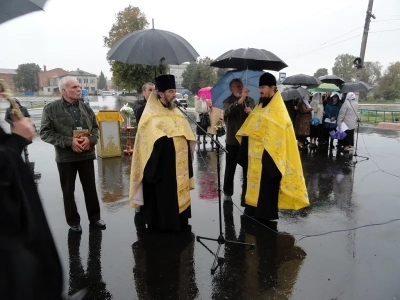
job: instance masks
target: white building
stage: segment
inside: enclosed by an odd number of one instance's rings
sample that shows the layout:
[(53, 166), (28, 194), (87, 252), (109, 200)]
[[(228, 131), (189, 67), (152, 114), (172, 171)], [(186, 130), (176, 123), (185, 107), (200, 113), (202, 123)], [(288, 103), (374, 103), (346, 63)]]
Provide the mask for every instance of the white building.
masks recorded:
[(182, 75), (189, 63), (184, 63), (180, 65), (169, 65), (169, 74), (171, 74), (175, 76), (176, 84), (177, 89), (182, 89), (182, 82), (183, 80)]
[(97, 88), (97, 75), (93, 74), (83, 71), (78, 68), (76, 71), (69, 72), (66, 74), (59, 77), (59, 79), (66, 76), (72, 76), (76, 78), (80, 84), (82, 89), (86, 89), (90, 92), (94, 92)]

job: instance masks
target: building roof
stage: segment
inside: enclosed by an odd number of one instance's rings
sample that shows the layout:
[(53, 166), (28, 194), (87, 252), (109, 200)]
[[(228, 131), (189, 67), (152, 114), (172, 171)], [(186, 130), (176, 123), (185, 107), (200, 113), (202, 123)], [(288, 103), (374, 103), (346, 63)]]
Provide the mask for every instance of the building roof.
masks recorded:
[(4, 69), (0, 68), (0, 74), (13, 74), (13, 75), (17, 74), (16, 69)]
[(82, 70), (76, 69), (78, 70), (69, 72), (66, 74), (62, 76), (59, 77), (70, 76), (75, 76), (73, 77), (80, 76), (87, 76), (91, 77), (89, 76), (97, 77), (97, 75), (90, 73), (86, 72)]
[(38, 72), (38, 81), (39, 87), (45, 87), (49, 86), (49, 84), (50, 78), (66, 76), (65, 75), (69, 73), (61, 68), (56, 68), (54, 69), (49, 70), (45, 71), (42, 71)]

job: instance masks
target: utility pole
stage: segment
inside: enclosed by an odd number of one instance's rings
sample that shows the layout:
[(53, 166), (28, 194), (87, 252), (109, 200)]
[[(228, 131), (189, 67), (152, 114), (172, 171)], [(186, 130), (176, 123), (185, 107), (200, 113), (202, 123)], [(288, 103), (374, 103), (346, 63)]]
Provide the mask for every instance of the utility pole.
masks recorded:
[(358, 67), (359, 70), (364, 67), (364, 61), (366, 49), (367, 42), (369, 29), (371, 20), (371, 18), (375, 19), (376, 18), (372, 13), (372, 9), (374, 0), (369, 0), (368, 7), (366, 14), (363, 36), (361, 46), (360, 55), (361, 63)]

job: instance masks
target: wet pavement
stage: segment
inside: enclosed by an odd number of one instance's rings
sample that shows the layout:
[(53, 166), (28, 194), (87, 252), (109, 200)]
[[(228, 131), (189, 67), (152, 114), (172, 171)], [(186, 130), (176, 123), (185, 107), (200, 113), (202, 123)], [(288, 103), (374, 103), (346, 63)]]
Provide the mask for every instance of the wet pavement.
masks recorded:
[[(268, 228), (242, 215), (240, 204), (241, 168), (236, 169), (234, 205), (223, 205), (223, 229), (228, 240), (256, 243), (255, 248), (229, 244), (223, 246), (219, 255), (227, 260), (213, 277), (210, 272), (214, 256), (196, 240), (196, 235), (217, 238), (219, 233), (217, 180), (217, 157), (208, 144), (206, 150), (196, 154), (194, 161), (196, 189), (192, 191), (192, 215), (190, 230), (177, 234), (162, 234), (137, 232), (134, 223), (134, 210), (129, 208), (128, 201), (130, 157), (96, 159), (95, 164), (98, 192), (102, 210), (102, 218), (108, 224), (105, 231), (89, 230), (82, 189), (77, 180), (76, 195), (78, 209), (81, 213), (83, 231), (82, 236), (68, 235), (53, 147), (37, 138), (29, 148), (31, 162), (35, 161), (35, 169), (42, 174), (38, 184), (50, 225), (61, 257), (65, 275), (65, 292), (72, 293), (84, 287), (89, 289), (88, 299), (299, 299), (400, 299), (398, 280), (400, 273), (400, 261), (397, 254), (400, 241), (399, 222), (301, 239), (305, 235), (311, 235), (389, 221), (400, 217), (399, 185), (400, 181), (400, 132), (363, 126), (360, 131), (357, 158), (321, 152), (306, 151), (301, 153), (311, 206), (301, 211), (281, 211), (277, 227)], [(110, 104), (99, 103), (95, 109), (117, 109), (124, 104), (114, 99), (105, 100)], [(217, 242), (203, 241), (214, 252), (217, 248)], [(40, 109), (32, 121), (40, 125)], [(220, 154), (222, 175), (224, 168), (224, 154)], [(368, 156), (370, 160), (365, 160), (360, 156)]]

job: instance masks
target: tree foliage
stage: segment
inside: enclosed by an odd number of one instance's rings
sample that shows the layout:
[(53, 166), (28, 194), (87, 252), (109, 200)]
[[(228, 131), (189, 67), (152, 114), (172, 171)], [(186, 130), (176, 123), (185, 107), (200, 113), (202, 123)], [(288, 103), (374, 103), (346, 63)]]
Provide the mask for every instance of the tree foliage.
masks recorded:
[(388, 65), (390, 66), (385, 70), (384, 74), (380, 79), (378, 85), (378, 90), (376, 94), (382, 97), (387, 100), (391, 100), (400, 99), (400, 61)]
[(102, 90), (107, 89), (107, 78), (105, 77), (103, 72), (101, 70), (101, 72), (98, 78), (98, 89)]
[(379, 62), (375, 61), (377, 62), (365, 62), (364, 64), (364, 68), (360, 70), (360, 76), (359, 80), (367, 83), (373, 86), (378, 82), (382, 75), (382, 66)]
[[(103, 37), (105, 47), (111, 48), (120, 39), (127, 34), (136, 31), (145, 29), (149, 24), (144, 13), (137, 7), (136, 7), (130, 5), (116, 15), (116, 20), (109, 32), (108, 36)], [(115, 61), (109, 61), (113, 75), (113, 82), (121, 89), (131, 90), (135, 89), (139, 92), (143, 83), (154, 80), (154, 67), (139, 65), (130, 65)]]
[(328, 75), (328, 69), (324, 68), (319, 68), (314, 74), (313, 76), (318, 78), (319, 77), (323, 76)]
[(183, 79), (182, 84), (183, 87), (189, 90), (194, 94), (197, 94), (198, 90), (203, 87), (212, 86), (216, 83), (219, 78), (217, 74), (218, 72), (216, 68), (209, 66), (213, 59), (207, 57), (196, 60), (198, 62), (191, 62), (184, 71), (182, 75)]
[(17, 69), (16, 72), (18, 74), (14, 75), (14, 76), (13, 80), (17, 88), (22, 89), (26, 91), (31, 91), (36, 92), (38, 89), (38, 74), (41, 70), (40, 66), (38, 64), (32, 63), (26, 63), (24, 64), (20, 64)]
[(347, 82), (352, 81), (356, 79), (356, 75), (357, 69), (353, 67), (353, 62), (355, 58), (356, 57), (350, 54), (340, 54), (335, 58), (335, 62), (332, 71), (333, 74), (341, 78)]

